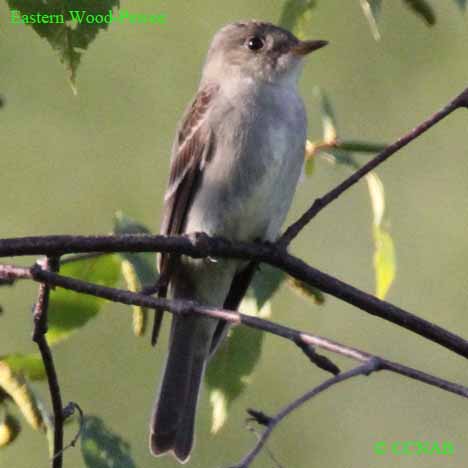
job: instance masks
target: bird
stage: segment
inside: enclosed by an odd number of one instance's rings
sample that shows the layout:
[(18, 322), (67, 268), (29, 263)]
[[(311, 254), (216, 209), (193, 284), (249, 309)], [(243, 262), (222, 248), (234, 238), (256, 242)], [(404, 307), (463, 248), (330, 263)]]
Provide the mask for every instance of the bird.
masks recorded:
[[(268, 22), (250, 20), (227, 24), (215, 34), (208, 50), (196, 95), (186, 110), (178, 127), (172, 149), (169, 181), (164, 200), (161, 235), (178, 235), (202, 232), (210, 236), (220, 236), (232, 241), (273, 242), (277, 239), (291, 204), (303, 166), (307, 125), (305, 106), (298, 90), (298, 82), (304, 59), (308, 54), (325, 46), (328, 42), (321, 40), (300, 40), (289, 31)], [(150, 451), (154, 456), (170, 453), (181, 463), (188, 462), (194, 443), (195, 418), (201, 383), (207, 363), (225, 337), (229, 327), (224, 321), (194, 314), (172, 317), (168, 355), (150, 421)], [(236, 310), (248, 288), (257, 266), (244, 260), (217, 258), (196, 259), (181, 255), (163, 254), (159, 256), (159, 271), (167, 286), (158, 291), (160, 297), (188, 300), (213, 307)]]

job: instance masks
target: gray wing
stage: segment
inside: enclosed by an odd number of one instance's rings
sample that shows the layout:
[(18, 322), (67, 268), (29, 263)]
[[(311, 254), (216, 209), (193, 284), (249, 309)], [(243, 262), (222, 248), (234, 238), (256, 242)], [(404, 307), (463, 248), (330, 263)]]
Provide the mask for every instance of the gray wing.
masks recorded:
[[(163, 218), (160, 233), (164, 235), (177, 235), (183, 232), (188, 210), (190, 206), (200, 180), (202, 168), (213, 152), (214, 137), (206, 122), (206, 117), (210, 104), (217, 93), (219, 88), (215, 85), (207, 85), (199, 91), (184, 115), (173, 146), (169, 182), (164, 199)], [(167, 286), (170, 280), (171, 272), (177, 256), (162, 253), (159, 258), (159, 267), (160, 277), (158, 283), (158, 297), (167, 297)], [(154, 319), (151, 341), (152, 345), (156, 345), (163, 316), (163, 310), (156, 308)]]
[[(219, 88), (215, 85), (207, 85), (198, 92), (185, 114), (173, 147), (169, 182), (164, 201), (163, 218), (160, 232), (164, 235), (177, 235), (183, 232), (187, 214), (200, 180), (201, 170), (212, 154), (214, 142), (214, 137), (206, 122), (206, 117), (210, 104), (217, 93)], [(169, 267), (171, 256), (167, 254), (160, 255), (159, 267), (161, 276), (165, 275), (166, 281), (170, 275)]]

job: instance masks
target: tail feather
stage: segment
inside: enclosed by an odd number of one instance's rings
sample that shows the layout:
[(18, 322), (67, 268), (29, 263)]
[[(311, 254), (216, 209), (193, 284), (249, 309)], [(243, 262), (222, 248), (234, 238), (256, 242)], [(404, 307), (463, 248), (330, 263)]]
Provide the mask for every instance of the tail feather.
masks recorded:
[(194, 437), (195, 416), (201, 384), (206, 364), (208, 353), (207, 353), (202, 360), (197, 360), (192, 368), (190, 383), (188, 387), (190, 389), (186, 396), (186, 400), (182, 419), (181, 419), (176, 436), (174, 447), (174, 453), (179, 460), (187, 460), (193, 447)]
[(188, 461), (193, 445), (195, 417), (201, 383), (214, 331), (217, 325), (217, 320), (192, 316), (187, 317), (174, 317), (173, 321), (170, 347), (160, 391), (152, 415), (150, 427), (150, 451), (156, 456), (172, 451), (178, 460), (182, 463)]

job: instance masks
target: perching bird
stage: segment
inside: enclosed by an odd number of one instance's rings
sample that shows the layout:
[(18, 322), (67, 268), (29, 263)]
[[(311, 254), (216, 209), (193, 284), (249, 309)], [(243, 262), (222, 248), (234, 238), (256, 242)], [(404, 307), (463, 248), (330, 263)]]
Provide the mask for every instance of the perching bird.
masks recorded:
[[(161, 233), (167, 235), (202, 232), (236, 241), (275, 241), (289, 209), (303, 165), (307, 123), (303, 101), (298, 93), (297, 84), (304, 56), (326, 45), (326, 41), (301, 41), (288, 31), (269, 23), (253, 21), (228, 24), (215, 35), (208, 52), (197, 94), (184, 115), (173, 146), (169, 184), (165, 197)], [(169, 352), (163, 378), (150, 423), (150, 449), (155, 456), (171, 451), (182, 464), (188, 460), (193, 446), (195, 417), (201, 381), (209, 358), (227, 333), (227, 324), (218, 320), (195, 315), (172, 318)], [(192, 300), (202, 304), (236, 310), (253, 276), (254, 268), (248, 262), (231, 259), (196, 259), (165, 254), (160, 257), (160, 274), (168, 279), (168, 297)]]

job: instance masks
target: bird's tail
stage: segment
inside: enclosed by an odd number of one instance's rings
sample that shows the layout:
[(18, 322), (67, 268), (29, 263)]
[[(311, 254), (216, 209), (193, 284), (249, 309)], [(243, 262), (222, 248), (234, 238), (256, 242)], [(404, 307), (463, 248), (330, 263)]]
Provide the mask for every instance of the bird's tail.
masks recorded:
[(150, 449), (153, 455), (157, 456), (172, 451), (177, 459), (182, 463), (188, 461), (193, 444), (195, 416), (201, 382), (208, 357), (213, 334), (217, 324), (217, 320), (198, 316), (189, 316), (185, 317), (174, 317), (172, 325), (170, 347), (161, 387), (152, 414), (150, 426)]

